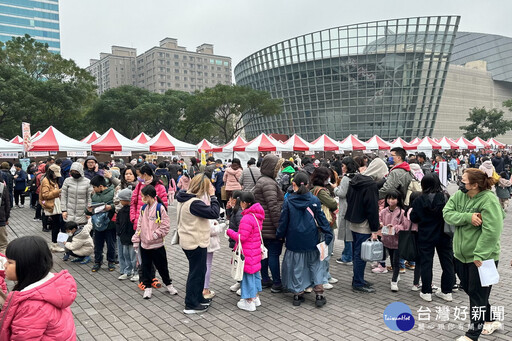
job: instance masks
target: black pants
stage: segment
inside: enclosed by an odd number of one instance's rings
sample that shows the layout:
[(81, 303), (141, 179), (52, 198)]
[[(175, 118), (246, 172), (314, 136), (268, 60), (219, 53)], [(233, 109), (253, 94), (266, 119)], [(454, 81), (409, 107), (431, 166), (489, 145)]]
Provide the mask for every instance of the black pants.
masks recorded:
[(86, 256), (80, 256), (76, 254), (72, 251), (67, 249), (65, 249), (65, 254), (66, 254), (73, 257), (79, 258), (83, 258)]
[(415, 267), (414, 272), (413, 285), (419, 285), (421, 273), (421, 259), (418, 255), (415, 260)]
[(38, 195), (34, 192), (30, 192), (30, 204), (31, 208), (36, 208), (38, 199)]
[(451, 293), (455, 282), (455, 276), (453, 264), (453, 260), (452, 239), (448, 236), (442, 233), (437, 243), (430, 244), (418, 242), (418, 249), (421, 265), (422, 293), (432, 293), (433, 261), (435, 251), (437, 251), (438, 256), (442, 270), (441, 283), (441, 291), (444, 293)]
[[(63, 217), (59, 214), (55, 214), (57, 215), (45, 216), (45, 217), (47, 224), (51, 230), (52, 239), (52, 243), (57, 243), (57, 237), (59, 232), (63, 232), (65, 231), (61, 231), (61, 217)], [(44, 220), (43, 223), (44, 225)]]
[[(470, 301), (470, 307), (469, 312), (473, 312), (474, 309), (478, 309), (478, 311), (486, 311), (483, 313), (475, 314), (471, 313), (471, 324), (469, 329), (465, 335), (473, 340), (478, 340), (483, 328), (484, 322), (491, 322), (491, 310), (489, 300), (489, 298), (492, 286), (486, 287), (482, 287), (481, 284), (478, 269), (474, 263), (463, 263), (456, 259), (454, 260), (458, 275), (461, 281), (461, 285), (464, 291), (468, 294)], [(497, 267), (499, 261), (495, 261)]]
[(399, 265), (400, 258), (399, 251), (398, 249), (391, 249), (387, 248), (390, 258), (391, 265), (393, 269), (392, 279), (391, 281), (396, 283), (399, 275), (400, 268)]
[(162, 279), (162, 282), (166, 285), (170, 285), (172, 282), (169, 275), (167, 256), (166, 251), (164, 246), (156, 249), (145, 249), (141, 247), (140, 248), (142, 264), (142, 282), (146, 288), (151, 288), (152, 280), (152, 269), (154, 264), (160, 275)]
[(203, 296), (202, 292), (203, 290), (206, 271), (206, 266), (207, 248), (199, 247), (193, 250), (183, 250), (189, 262), (189, 271), (186, 285), (185, 308), (196, 308), (203, 300)]
[(15, 204), (18, 206), (21, 200), (21, 205), (24, 205), (25, 201), (24, 192), (24, 190), (14, 190), (14, 196)]
[(40, 201), (37, 201), (35, 206), (36, 210), (34, 219), (42, 219), (42, 208), (39, 202)]

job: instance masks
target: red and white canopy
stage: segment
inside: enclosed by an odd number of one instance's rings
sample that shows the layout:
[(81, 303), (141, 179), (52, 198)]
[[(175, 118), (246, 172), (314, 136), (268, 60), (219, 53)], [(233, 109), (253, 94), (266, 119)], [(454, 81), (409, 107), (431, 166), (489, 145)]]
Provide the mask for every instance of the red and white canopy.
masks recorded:
[(372, 150), (389, 150), (390, 148), (390, 143), (384, 140), (377, 135), (375, 135), (367, 141), (365, 143), (367, 147), (367, 149)]
[(407, 142), (401, 138), (400, 137), (396, 139), (390, 144), (390, 149), (397, 147), (404, 148), (402, 149), (409, 150), (413, 150), (417, 149), (415, 145), (412, 144)]
[(416, 148), (418, 151), (427, 150), (442, 149), (442, 146), (431, 138), (429, 137), (425, 137), (417, 144), (415, 144)]
[(214, 148), (218, 148), (219, 147), (206, 140), (207, 139), (203, 139), (200, 143), (197, 144), (197, 149), (200, 154), (202, 149), (203, 150), (206, 152), (211, 152)]
[(100, 137), (100, 133), (99, 135), (96, 131), (91, 132), (88, 136), (81, 140), (81, 142), (87, 143), (90, 144), (96, 140)]
[(105, 152), (124, 151), (128, 152), (135, 151), (148, 151), (148, 146), (143, 144), (137, 143), (129, 139), (122, 135), (114, 129), (110, 127), (110, 129), (98, 138), (98, 139), (91, 143), (92, 151), (99, 152)]
[(410, 144), (416, 145), (417, 144), (422, 140), (418, 137), (414, 138), (411, 142), (410, 140)]
[(313, 145), (305, 140), (299, 136), (295, 134), (294, 133), (287, 141), (283, 143), (283, 145), (286, 151), (306, 151), (313, 150)]
[(23, 145), (23, 140), (18, 134), (17, 136), (10, 140), (9, 143), (19, 144)]
[(477, 149), (486, 149), (491, 147), (491, 145), (482, 139), (478, 137), (476, 137), (472, 140), (470, 141), (474, 144), (475, 144)]
[(458, 145), (459, 149), (463, 149), (468, 150), (476, 149), (476, 145), (471, 142), (465, 138), (464, 137), (460, 137), (460, 138), (454, 141), (457, 145)]
[(342, 149), (340, 143), (339, 143), (333, 139), (324, 134), (312, 142), (311, 143), (313, 146), (313, 151), (333, 151), (340, 150)]
[(0, 152), (23, 152), (24, 149), (23, 144), (14, 143), (8, 142), (2, 139), (0, 139)]
[(148, 135), (143, 132), (142, 132), (133, 139), (132, 140), (132, 141), (143, 144), (147, 143), (151, 138)]
[(235, 147), (241, 147), (247, 144), (247, 141), (243, 138), (241, 136), (237, 136), (236, 138), (225, 145), (220, 147), (213, 148), (213, 152), (233, 152)]
[(494, 148), (505, 148), (506, 146), (506, 145), (498, 141), (493, 138), (491, 138), (486, 142), (488, 143)]
[(442, 149), (446, 150), (451, 149), (458, 149), (460, 148), (459, 145), (449, 138), (445, 137), (442, 138), (438, 140), (438, 144), (441, 145)]
[(351, 134), (350, 135), (346, 137), (343, 141), (340, 142), (341, 148), (343, 150), (353, 151), (356, 150), (366, 150), (367, 148), (366, 144), (355, 136)]
[(279, 151), (286, 151), (282, 143), (277, 141), (278, 140), (273, 139), (263, 133), (251, 141), (244, 145), (235, 147), (232, 149), (235, 151), (256, 152), (256, 151), (260, 152)]
[(174, 152), (197, 151), (197, 146), (195, 145), (184, 142), (177, 139), (172, 136), (164, 130), (161, 130), (156, 136), (149, 140), (146, 144), (150, 151), (155, 152)]
[(32, 141), (32, 147), (30, 151), (57, 151), (65, 152), (86, 151), (90, 151), (91, 147), (89, 144), (73, 139), (65, 135), (52, 126), (48, 128)]
[(31, 138), (31, 140), (35, 140), (36, 138), (40, 136), (41, 132), (42, 131), (37, 131)]

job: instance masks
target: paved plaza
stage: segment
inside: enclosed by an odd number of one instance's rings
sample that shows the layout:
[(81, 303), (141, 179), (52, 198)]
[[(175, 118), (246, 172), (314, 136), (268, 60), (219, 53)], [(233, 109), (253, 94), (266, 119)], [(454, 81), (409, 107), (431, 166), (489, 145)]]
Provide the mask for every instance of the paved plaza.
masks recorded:
[[(261, 295), (262, 306), (252, 313), (239, 310), (236, 306), (239, 297), (228, 289), (234, 283), (230, 276), (230, 253), (227, 240), (221, 236), (222, 250), (216, 252), (213, 261), (211, 288), (217, 294), (208, 312), (201, 315), (183, 315), (184, 297), (188, 263), (180, 246), (170, 246), (170, 236), (166, 241), (171, 278), (180, 295), (171, 297), (164, 289), (155, 290), (151, 300), (142, 300), (142, 293), (132, 281), (118, 281), (119, 271), (107, 272), (106, 265), (97, 273), (91, 273), (92, 262), (86, 265), (62, 261), (62, 252), (54, 255), (54, 271), (68, 269), (78, 284), (78, 295), (72, 307), (79, 340), (345, 340), (453, 340), (464, 332), (457, 328), (464, 317), (461, 311), (470, 304), (465, 292), (454, 293), (454, 302), (448, 303), (434, 296), (431, 303), (420, 300), (418, 292), (411, 291), (413, 271), (402, 274), (398, 293), (391, 293), (389, 286), (390, 274), (373, 274), (367, 265), (366, 279), (375, 283), (376, 293), (372, 294), (353, 293), (351, 287), (352, 267), (336, 264), (335, 259), (342, 252), (343, 242), (336, 241), (335, 256), (331, 258), (331, 274), (340, 281), (330, 290), (326, 291), (327, 304), (319, 309), (314, 307), (315, 293), (309, 295), (300, 307), (292, 306), (292, 294), (272, 294), (268, 288)], [(480, 339), (485, 340), (512, 340), (512, 325), (510, 321), (512, 273), (510, 262), (512, 255), (510, 228), (512, 218), (508, 215), (501, 241), (500, 283), (492, 288), (491, 303), (504, 308), (504, 330)], [(405, 332), (392, 331), (383, 322), (383, 312), (387, 305), (396, 301), (404, 302), (411, 308), (416, 324), (412, 330)], [(28, 208), (12, 210), (10, 225), (18, 236), (36, 234), (50, 240), (50, 233), (42, 233), (40, 222), (33, 222), (34, 211)], [(439, 285), (440, 267), (436, 260), (434, 272), (434, 283)], [(171, 227), (175, 227), (175, 207), (170, 206)], [(14, 236), (13, 230), (9, 230), (10, 238)], [(465, 331), (469, 314), (469, 310), (464, 327)]]

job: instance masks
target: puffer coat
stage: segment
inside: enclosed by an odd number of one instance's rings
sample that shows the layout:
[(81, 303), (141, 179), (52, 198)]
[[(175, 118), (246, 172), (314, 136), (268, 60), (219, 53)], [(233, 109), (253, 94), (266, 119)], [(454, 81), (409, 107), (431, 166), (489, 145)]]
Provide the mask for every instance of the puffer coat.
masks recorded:
[(78, 162), (74, 162), (71, 166), (70, 171), (78, 171), (82, 176), (78, 179), (71, 177), (66, 178), (62, 186), (61, 203), (62, 211), (67, 213), (67, 217), (66, 222), (73, 221), (79, 224), (87, 224), (87, 217), (84, 211), (91, 205), (90, 198), (90, 180), (84, 176), (83, 166)]
[(276, 239), (276, 232), (279, 226), (279, 221), (284, 200), (284, 195), (279, 185), (275, 179), (279, 171), (284, 160), (279, 158), (273, 154), (267, 154), (263, 160), (260, 169), (262, 176), (257, 181), (253, 191), (257, 203), (260, 203), (265, 213), (265, 218), (263, 222), (262, 233), (264, 239)]
[(245, 258), (244, 272), (250, 274), (257, 273), (261, 268), (261, 244), (260, 229), (264, 219), (265, 215), (263, 208), (259, 203), (255, 203), (250, 207), (242, 211), (243, 216), (240, 224), (238, 232), (228, 229), (226, 234), (238, 243), (238, 239), (240, 236), (240, 241), (242, 245), (242, 251)]

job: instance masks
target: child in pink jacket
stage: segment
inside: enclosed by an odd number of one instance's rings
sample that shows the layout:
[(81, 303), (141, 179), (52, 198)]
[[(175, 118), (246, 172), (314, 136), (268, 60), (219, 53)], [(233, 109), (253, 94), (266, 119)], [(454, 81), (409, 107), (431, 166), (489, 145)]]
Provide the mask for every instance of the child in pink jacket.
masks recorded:
[(391, 281), (391, 291), (396, 292), (398, 291), (398, 287), (397, 283), (399, 279), (399, 272), (400, 268), (399, 264), (400, 256), (398, 250), (398, 233), (403, 230), (409, 227), (410, 221), (406, 218), (406, 213), (403, 207), (403, 201), (401, 193), (398, 191), (393, 190), (388, 192), (385, 198), (385, 208), (380, 211), (379, 216), (382, 232), (382, 242), (386, 248), (389, 254), (391, 263), (393, 270), (393, 275)]
[(262, 291), (260, 271), (261, 269), (261, 245), (262, 241), (261, 232), (262, 225), (265, 215), (263, 208), (259, 203), (255, 203), (254, 193), (250, 192), (242, 192), (240, 198), (240, 205), (243, 210), (238, 232), (228, 229), (226, 234), (238, 243), (239, 241), (242, 246), (242, 252), (245, 257), (244, 273), (241, 285), (241, 300), (236, 304), (240, 309), (250, 311), (255, 311), (257, 306), (262, 305), (257, 292)]
[(142, 283), (144, 290), (143, 299), (150, 299), (152, 295), (152, 280), (151, 271), (153, 263), (160, 274), (163, 282), (166, 286), (168, 291), (171, 295), (177, 295), (177, 291), (173, 286), (169, 274), (166, 250), (164, 244), (164, 237), (169, 233), (170, 223), (166, 208), (163, 203), (157, 195), (155, 189), (152, 185), (148, 185), (143, 188), (141, 192), (145, 204), (142, 208), (138, 221), (136, 231), (132, 238), (133, 246), (140, 254), (142, 262), (141, 266), (142, 270)]

